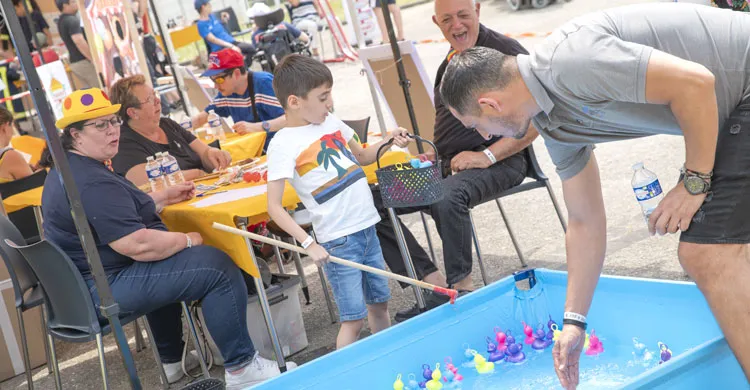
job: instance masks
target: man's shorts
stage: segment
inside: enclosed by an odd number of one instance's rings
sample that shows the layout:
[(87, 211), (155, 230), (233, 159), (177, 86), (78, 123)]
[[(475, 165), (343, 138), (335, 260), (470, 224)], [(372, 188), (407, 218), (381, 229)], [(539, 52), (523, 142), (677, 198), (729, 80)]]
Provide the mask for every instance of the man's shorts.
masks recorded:
[[(341, 322), (361, 320), (367, 317), (367, 305), (388, 302), (391, 296), (387, 278), (351, 267), (332, 262), (327, 262), (324, 267), (325, 273), (332, 288), (334, 297), (338, 308)], [(385, 263), (375, 227), (372, 226), (358, 232), (320, 244), (330, 255), (380, 269), (385, 271)]]
[(713, 177), (710, 191), (701, 207), (695, 215), (688, 230), (681, 235), (680, 241), (701, 244), (750, 244), (750, 98), (746, 98), (733, 112), (719, 131)]

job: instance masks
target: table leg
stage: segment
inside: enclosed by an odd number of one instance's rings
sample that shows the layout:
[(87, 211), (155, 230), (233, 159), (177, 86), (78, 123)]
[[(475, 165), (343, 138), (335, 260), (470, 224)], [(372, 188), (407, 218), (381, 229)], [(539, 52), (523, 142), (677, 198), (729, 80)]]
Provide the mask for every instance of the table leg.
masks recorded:
[[(273, 345), (277, 363), (281, 372), (283, 373), (287, 371), (286, 365), (271, 314), (270, 307), (263, 284), (260, 278), (252, 277), (257, 291), (260, 304), (269, 334), (271, 341)], [(250, 239), (244, 238), (247, 247), (254, 265), (257, 270), (258, 264)], [(238, 229), (247, 230), (247, 224), (243, 222), (238, 224)]]
[[(407, 275), (413, 279), (417, 279), (416, 273), (411, 259), (399, 221), (393, 208), (387, 208), (388, 212), (397, 240), (400, 251), (406, 267)], [(426, 307), (423, 295), (420, 288), (416, 286), (411, 286), (413, 287), (418, 307), (423, 310)]]
[(42, 211), (40, 206), (34, 206), (33, 209), (36, 222), (39, 234), (40, 241), (44, 239), (43, 226), (43, 222)]

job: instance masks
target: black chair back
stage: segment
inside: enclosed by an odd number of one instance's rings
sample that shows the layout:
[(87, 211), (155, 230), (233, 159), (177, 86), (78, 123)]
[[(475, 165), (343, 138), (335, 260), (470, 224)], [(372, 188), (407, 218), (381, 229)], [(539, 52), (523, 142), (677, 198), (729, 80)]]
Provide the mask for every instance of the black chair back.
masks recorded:
[(255, 16), (253, 19), (256, 27), (266, 29), (277, 25), (283, 22), (285, 17), (284, 12), (282, 8), (278, 8), (278, 9), (266, 14)]
[(229, 15), (229, 19), (226, 23), (226, 26), (229, 33), (235, 33), (241, 31), (238, 19), (232, 7), (228, 7), (218, 11), (213, 12), (213, 14), (219, 21), (223, 22), (221, 18), (221, 14), (225, 12)]
[(59, 247), (49, 241), (43, 240), (32, 245), (18, 246), (6, 239), (6, 244), (17, 249), (24, 257), (35, 273), (43, 289), (48, 312), (48, 327), (51, 333), (59, 338), (74, 341), (80, 341), (93, 338), (96, 334), (102, 332), (88, 288), (75, 264)]
[[(36, 242), (40, 240), (39, 231), (36, 222), (34, 212), (32, 207), (28, 207), (8, 214), (10, 220), (18, 229), (24, 238), (26, 243)], [(5, 183), (0, 184), (0, 197), (5, 198), (36, 188), (43, 186), (47, 176), (47, 171), (43, 169), (25, 178)]]
[(525, 150), (525, 152), (528, 164), (527, 172), (527, 176), (532, 178), (538, 181), (544, 181), (548, 179), (542, 170), (538, 162), (533, 149), (533, 145), (529, 145)]
[(24, 178), (4, 183), (0, 183), (0, 196), (7, 198), (16, 194), (30, 190), (39, 187), (43, 186), (47, 175), (47, 170), (43, 169), (36, 172), (31, 175)]
[[(4, 240), (0, 244), (0, 254), (7, 268), (13, 287), (15, 295), (15, 306), (20, 308), (23, 304), (23, 297), (29, 290), (37, 286), (39, 282), (35, 274), (21, 254), (18, 250), (7, 245)], [(26, 245), (26, 242), (20, 232), (6, 216), (0, 214), (0, 236), (21, 245)]]
[(358, 120), (342, 120), (346, 125), (353, 129), (359, 138), (361, 143), (366, 143), (367, 141), (370, 118), (369, 116), (365, 118)]

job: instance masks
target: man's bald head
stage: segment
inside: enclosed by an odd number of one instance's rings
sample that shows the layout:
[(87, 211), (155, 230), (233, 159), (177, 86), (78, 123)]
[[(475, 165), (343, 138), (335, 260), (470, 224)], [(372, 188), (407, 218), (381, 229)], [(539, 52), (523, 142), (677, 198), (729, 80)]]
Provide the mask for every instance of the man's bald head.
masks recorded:
[(479, 26), (480, 4), (473, 0), (435, 0), (435, 14), (433, 17), (433, 21), (440, 29), (443, 35), (449, 42), (453, 48), (459, 52), (466, 50), (472, 47), (476, 44), (479, 33)]

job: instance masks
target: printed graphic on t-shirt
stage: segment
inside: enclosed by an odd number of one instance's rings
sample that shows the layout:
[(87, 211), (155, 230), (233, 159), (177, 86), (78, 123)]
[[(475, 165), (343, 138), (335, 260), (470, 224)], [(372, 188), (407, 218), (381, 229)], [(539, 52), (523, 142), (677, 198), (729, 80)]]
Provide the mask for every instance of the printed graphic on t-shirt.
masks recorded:
[(336, 176), (327, 181), (312, 192), (312, 196), (318, 204), (322, 204), (334, 197), (359, 180), (365, 178), (364, 172), (358, 164), (356, 159), (349, 149), (341, 131), (337, 129), (335, 133), (325, 135), (313, 143), (298, 156), (295, 168), (299, 178), (309, 174), (317, 175), (322, 174), (329, 178), (331, 173), (336, 173)]

